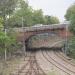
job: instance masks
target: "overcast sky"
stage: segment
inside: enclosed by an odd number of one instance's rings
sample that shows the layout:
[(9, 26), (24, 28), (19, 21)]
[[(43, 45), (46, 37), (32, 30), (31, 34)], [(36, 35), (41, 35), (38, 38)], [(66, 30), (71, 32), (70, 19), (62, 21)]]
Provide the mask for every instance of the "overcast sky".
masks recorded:
[(65, 20), (64, 19), (64, 16), (66, 12), (66, 11), (71, 4), (75, 3), (75, 0), (27, 0), (29, 1), (29, 5), (33, 7), (35, 9), (42, 9), (44, 13), (44, 14), (49, 15), (57, 16), (60, 20), (61, 21)]

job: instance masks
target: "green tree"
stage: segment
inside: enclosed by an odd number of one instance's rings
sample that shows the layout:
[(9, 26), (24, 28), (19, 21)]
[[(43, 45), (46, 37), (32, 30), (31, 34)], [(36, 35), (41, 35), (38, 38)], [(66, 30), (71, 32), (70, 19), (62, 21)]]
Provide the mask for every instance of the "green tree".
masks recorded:
[(69, 44), (68, 42), (69, 46), (69, 53), (70, 57), (75, 58), (75, 4), (74, 4), (70, 6), (67, 11), (65, 17), (67, 21), (70, 21), (70, 26), (69, 27), (70, 31), (74, 34), (69, 40)]
[(46, 23), (44, 24), (58, 24), (59, 23), (59, 19), (57, 17), (51, 16), (46, 15), (45, 18), (46, 22), (45, 20)]
[(11, 13), (12, 14), (16, 7), (16, 4), (18, 0), (0, 0), (0, 15), (3, 19), (4, 20), (4, 24), (3, 24), (5, 28), (6, 24), (6, 21), (9, 16), (10, 18)]
[(44, 24), (45, 23), (45, 19), (43, 13), (41, 9), (37, 10), (34, 10), (32, 20), (33, 18), (34, 23), (32, 24)]
[(51, 24), (58, 24), (59, 23), (59, 19), (57, 17), (51, 16)]
[(4, 19), (0, 18), (0, 29), (3, 28), (3, 20)]
[(70, 27), (69, 28), (71, 32), (75, 35), (75, 14), (71, 16), (70, 23)]
[(70, 27), (69, 25), (70, 31), (72, 31), (75, 35), (75, 4), (74, 4), (70, 6), (67, 10), (65, 17), (67, 21), (70, 21)]
[(65, 16), (66, 20), (68, 20), (68, 22), (75, 13), (75, 4), (74, 4), (72, 5), (68, 8), (66, 13)]
[[(43, 20), (45, 20), (44, 17), (43, 13), (41, 9), (37, 10), (33, 10), (28, 4), (28, 2), (21, 0), (23, 1), (19, 2), (19, 4), (18, 8), (8, 21), (8, 25), (10, 25), (12, 27), (21, 27), (22, 25), (22, 20), (25, 27), (27, 26), (31, 26), (35, 24), (44, 24), (45, 21)], [(22, 19), (23, 17), (23, 21)]]
[[(21, 0), (18, 4), (17, 10), (14, 12), (10, 19), (8, 19), (8, 25), (10, 25), (12, 27), (21, 27), (22, 25), (22, 20), (24, 25), (25, 26), (29, 26), (33, 24), (32, 17), (32, 10), (33, 12), (32, 8), (27, 4), (29, 3), (23, 0)], [(23, 21), (22, 19), (23, 17)]]
[(41, 9), (37, 10), (33, 10), (32, 7), (30, 7), (27, 1), (23, 0), (19, 0), (17, 5), (16, 9), (9, 19), (8, 18), (7, 25), (10, 27), (22, 27), (22, 23), (25, 27), (27, 26), (31, 26), (37, 24), (54, 24), (59, 23), (59, 21), (57, 17), (50, 16), (52, 17), (48, 16), (46, 18), (44, 14), (43, 16), (43, 11)]
[[(0, 31), (0, 55), (3, 56), (5, 55), (5, 51), (6, 49), (6, 54), (7, 56), (13, 52), (19, 49), (20, 47), (20, 46), (16, 38), (16, 34), (17, 36), (16, 32), (15, 32), (11, 29), (5, 31), (7, 31), (6, 36), (5, 33), (6, 32)], [(7, 59), (6, 55), (5, 57), (5, 61)]]
[(73, 36), (73, 37), (69, 39), (69, 47), (68, 52), (69, 50), (69, 56), (75, 59), (75, 36)]

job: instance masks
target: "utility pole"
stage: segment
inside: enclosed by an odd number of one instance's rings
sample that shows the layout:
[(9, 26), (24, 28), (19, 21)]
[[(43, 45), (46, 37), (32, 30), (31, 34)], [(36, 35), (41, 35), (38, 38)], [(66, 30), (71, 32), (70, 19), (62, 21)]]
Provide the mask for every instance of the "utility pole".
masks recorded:
[[(25, 54), (26, 56), (25, 52), (26, 53), (25, 41), (25, 37), (24, 39), (25, 35), (23, 35), (23, 44), (24, 56), (24, 61), (25, 59)], [(25, 32), (24, 27), (24, 21), (23, 23), (24, 19), (22, 16), (22, 26), (23, 32)]]
[(68, 46), (68, 25), (66, 25), (66, 33), (65, 44), (65, 54), (67, 54)]
[[(7, 34), (6, 24), (6, 20), (5, 15), (6, 11), (4, 9), (4, 15), (3, 13), (4, 21), (4, 28), (5, 38)], [(7, 52), (6, 45), (6, 41), (5, 43), (5, 62), (7, 59)]]
[[(5, 62), (7, 59), (7, 54), (6, 43), (5, 44)], [(6, 36), (6, 28), (5, 30), (5, 38)]]
[(22, 16), (22, 29), (24, 26), (24, 21), (23, 23), (24, 19)]

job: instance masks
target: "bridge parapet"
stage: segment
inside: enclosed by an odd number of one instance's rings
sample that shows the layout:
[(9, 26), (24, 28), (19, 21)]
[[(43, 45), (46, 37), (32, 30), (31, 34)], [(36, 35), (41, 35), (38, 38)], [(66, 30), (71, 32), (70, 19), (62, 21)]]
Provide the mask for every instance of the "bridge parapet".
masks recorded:
[(64, 28), (65, 29), (67, 25), (68, 27), (68, 24), (55, 24), (51, 25), (45, 25), (37, 27), (32, 26), (30, 27), (24, 27), (18, 28), (14, 28), (15, 31), (20, 32), (21, 32), (34, 31), (42, 30), (51, 29), (60, 29)]
[[(19, 38), (17, 39), (23, 41), (28, 39), (29, 37), (42, 33), (56, 33), (58, 36), (63, 38), (71, 36), (71, 33), (68, 31), (67, 30), (67, 26), (68, 28), (69, 24), (55, 24), (51, 25), (46, 25), (38, 26), (24, 27), (18, 28), (14, 28), (14, 32), (15, 31), (19, 33), (17, 37)], [(67, 32), (67, 36), (66, 33), (66, 31)]]

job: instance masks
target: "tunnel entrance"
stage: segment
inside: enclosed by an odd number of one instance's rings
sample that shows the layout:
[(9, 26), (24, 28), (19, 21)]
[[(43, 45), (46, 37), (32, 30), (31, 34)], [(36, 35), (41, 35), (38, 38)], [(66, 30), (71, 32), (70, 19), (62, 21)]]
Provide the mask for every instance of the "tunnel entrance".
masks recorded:
[(43, 33), (34, 35), (29, 38), (25, 41), (26, 47), (26, 51), (33, 51), (42, 49), (43, 50), (48, 50), (52, 49), (55, 50), (56, 49), (61, 50), (61, 49), (63, 46), (63, 42), (61, 41), (65, 40), (57, 34), (58, 33), (52, 32), (50, 33)]

